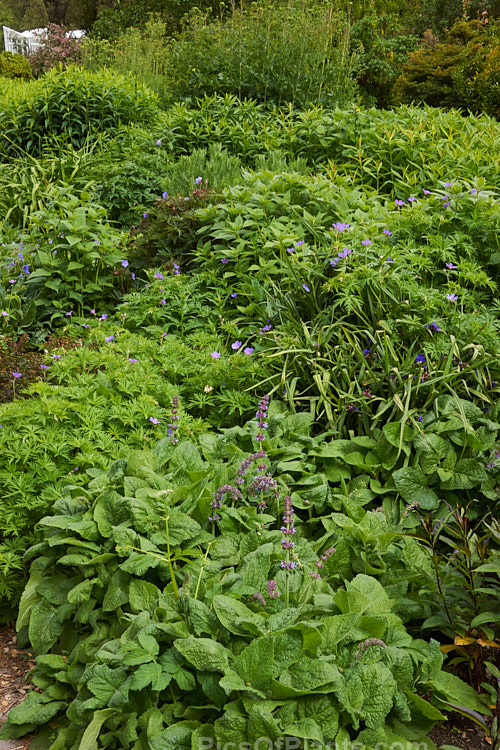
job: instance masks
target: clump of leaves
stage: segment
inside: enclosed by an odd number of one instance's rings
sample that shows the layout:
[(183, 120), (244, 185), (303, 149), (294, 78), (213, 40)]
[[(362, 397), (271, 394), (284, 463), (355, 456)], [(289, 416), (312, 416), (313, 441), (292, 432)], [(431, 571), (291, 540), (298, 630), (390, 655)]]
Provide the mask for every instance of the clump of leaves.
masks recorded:
[[(248, 437), (259, 449), (251, 454), (232, 450), (210, 464), (217, 438), (206, 441), (203, 456), (190, 441), (174, 445), (169, 435), (150, 452), (134, 452), (112, 464), (107, 472), (96, 470), (87, 486), (71, 486), (43, 521), (44, 540), (28, 554), (34, 559), (30, 579), (21, 603), (18, 622), (20, 641), (30, 641), (38, 656), (32, 680), (40, 688), (11, 713), (2, 737), (18, 737), (39, 725), (53, 740), (51, 747), (75, 750), (92, 740), (96, 747), (123, 748), (147, 746), (153, 749), (205, 747), (207, 742), (251, 742), (262, 736), (296, 738), (298, 748), (310, 741), (367, 743), (421, 740), (442, 715), (432, 702), (439, 697), (472, 710), (489, 712), (471, 688), (441, 669), (443, 657), (436, 641), (413, 640), (393, 610), (394, 602), (377, 579), (363, 573), (350, 578), (343, 586), (332, 586), (329, 561), (336, 556), (321, 537), (310, 535), (304, 514), (295, 510), (282, 482), (269, 472), (263, 423), (268, 405), (262, 401)], [(57, 719), (58, 730), (46, 727), (51, 719)], [(418, 694), (432, 695), (430, 703)]]

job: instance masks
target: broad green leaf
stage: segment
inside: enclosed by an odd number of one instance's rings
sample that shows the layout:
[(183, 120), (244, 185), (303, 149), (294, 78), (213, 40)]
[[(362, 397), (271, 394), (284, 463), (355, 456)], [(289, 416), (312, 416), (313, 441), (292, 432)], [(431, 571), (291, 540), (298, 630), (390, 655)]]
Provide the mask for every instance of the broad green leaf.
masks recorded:
[(87, 687), (99, 700), (102, 704), (107, 705), (115, 695), (122, 687), (126, 679), (127, 674), (123, 668), (112, 669), (104, 664), (97, 664), (93, 666), (91, 678), (87, 681)]
[(86, 728), (79, 746), (79, 750), (98, 750), (98, 746), (97, 741), (103, 725), (106, 719), (116, 714), (116, 710), (112, 708), (109, 708), (95, 711), (92, 720)]
[(66, 705), (65, 701), (52, 701), (46, 702), (46, 698), (42, 694), (31, 691), (20, 705), (14, 707), (9, 713), (9, 722), (16, 725), (29, 724), (34, 724), (38, 726), (45, 726), (56, 714), (66, 711)]
[(255, 614), (241, 602), (228, 596), (216, 595), (213, 600), (214, 609), (220, 622), (232, 633), (238, 635), (259, 635), (263, 633), (264, 629), (264, 623), (263, 618)]
[(409, 467), (397, 470), (393, 473), (393, 477), (396, 488), (401, 494), (404, 500), (411, 504), (417, 503), (423, 508), (427, 510), (434, 509), (439, 506), (439, 499), (436, 493), (428, 487), (428, 481), (422, 471), (417, 467)]
[(29, 639), (34, 649), (37, 654), (46, 654), (62, 633), (63, 625), (60, 618), (60, 609), (52, 606), (43, 599), (32, 607), (29, 625)]
[(273, 676), (274, 642), (272, 637), (264, 637), (252, 641), (234, 660), (233, 667), (237, 673), (241, 676), (245, 683), (256, 689), (264, 692), (269, 690)]
[(229, 659), (231, 652), (225, 648), (219, 643), (213, 640), (204, 638), (196, 638), (192, 635), (187, 638), (174, 640), (174, 646), (190, 665), (196, 669), (210, 672), (215, 671), (224, 673), (229, 668)]
[(160, 595), (160, 591), (157, 586), (147, 581), (140, 579), (133, 578), (130, 582), (128, 594), (130, 605), (132, 611), (138, 613), (145, 610), (152, 610), (155, 603)]

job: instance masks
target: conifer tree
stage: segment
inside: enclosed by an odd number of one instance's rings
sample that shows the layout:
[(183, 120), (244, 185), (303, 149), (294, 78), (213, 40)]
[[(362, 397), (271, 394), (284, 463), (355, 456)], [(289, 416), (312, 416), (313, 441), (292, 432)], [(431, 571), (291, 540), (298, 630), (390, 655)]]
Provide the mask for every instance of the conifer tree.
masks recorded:
[(48, 14), (43, 0), (27, 0), (22, 20), (23, 29), (27, 30), (46, 27), (49, 22)]

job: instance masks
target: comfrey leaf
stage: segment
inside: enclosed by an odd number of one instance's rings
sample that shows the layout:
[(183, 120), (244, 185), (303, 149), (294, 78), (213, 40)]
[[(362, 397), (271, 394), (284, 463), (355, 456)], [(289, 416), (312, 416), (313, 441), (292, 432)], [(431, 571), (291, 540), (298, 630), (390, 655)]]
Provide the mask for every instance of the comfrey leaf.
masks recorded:
[(246, 684), (258, 690), (265, 691), (269, 690), (273, 676), (274, 643), (272, 638), (268, 637), (264, 637), (253, 641), (234, 659), (234, 668), (238, 674), (242, 677)]
[(225, 672), (229, 667), (229, 659), (232, 653), (219, 643), (210, 639), (189, 636), (188, 638), (175, 640), (173, 644), (178, 652), (185, 658), (188, 663), (198, 670), (207, 671)]

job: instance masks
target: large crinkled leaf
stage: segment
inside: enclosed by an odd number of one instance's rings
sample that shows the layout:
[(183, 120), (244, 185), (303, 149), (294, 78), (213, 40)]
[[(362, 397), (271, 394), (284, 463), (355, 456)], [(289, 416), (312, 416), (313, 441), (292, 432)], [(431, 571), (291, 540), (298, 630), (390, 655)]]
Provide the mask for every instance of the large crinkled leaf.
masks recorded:
[(436, 509), (439, 505), (439, 500), (438, 496), (433, 490), (429, 488), (427, 478), (419, 467), (407, 467), (395, 471), (392, 476), (396, 487), (405, 501), (411, 504), (417, 503), (423, 508), (427, 510)]
[(377, 579), (363, 574), (359, 574), (350, 582), (346, 582), (346, 590), (340, 589), (335, 596), (335, 602), (343, 614), (351, 613), (368, 614), (378, 615), (390, 612), (392, 608), (392, 603), (383, 587)]
[(129, 602), (129, 585), (131, 577), (130, 574), (122, 570), (118, 569), (113, 574), (108, 585), (102, 606), (103, 612), (110, 612)]
[(313, 719), (320, 728), (325, 742), (333, 742), (338, 730), (339, 724), (339, 703), (333, 695), (309, 695), (297, 699), (297, 708), (296, 715), (299, 721), (306, 719)]
[(214, 637), (217, 631), (220, 626), (216, 616), (210, 608), (202, 601), (189, 597), (187, 600), (187, 607), (192, 625), (196, 635), (200, 636), (204, 633)]
[(300, 658), (302, 653), (303, 641), (301, 633), (297, 631), (290, 631), (273, 634), (274, 646), (273, 677), (278, 678), (280, 674), (292, 664), (297, 662)]
[(65, 701), (55, 700), (47, 702), (47, 698), (41, 694), (33, 691), (28, 694), (23, 702), (10, 711), (8, 719), (10, 723), (18, 725), (29, 724), (34, 724), (38, 726), (46, 725), (51, 719), (59, 713), (65, 711), (66, 707)]
[(161, 733), (149, 740), (149, 750), (191, 750), (191, 739), (193, 732), (199, 728), (201, 722), (193, 721), (181, 721), (171, 725)]
[(340, 674), (338, 668), (332, 663), (303, 656), (299, 662), (290, 666), (288, 670), (281, 675), (280, 682), (289, 687), (293, 687), (310, 691), (331, 684), (337, 684), (340, 680)]
[(420, 467), (425, 474), (431, 474), (435, 472), (440, 468), (447, 470), (451, 470), (456, 460), (455, 453), (449, 441), (434, 433), (430, 433), (423, 435), (418, 435), (415, 439), (414, 444), (417, 449)]
[(95, 664), (92, 669), (91, 676), (87, 683), (87, 687), (100, 702), (101, 704), (105, 706), (111, 703), (112, 699), (116, 697), (119, 702), (114, 704), (119, 706), (122, 701), (118, 695), (121, 691), (128, 675), (125, 670), (120, 668), (113, 669), (103, 664)]
[(174, 645), (177, 650), (186, 660), (191, 665), (196, 669), (210, 672), (214, 671), (223, 673), (229, 668), (229, 659), (232, 655), (231, 652), (219, 643), (213, 640), (204, 638), (197, 638), (192, 635), (187, 638), (174, 640)]
[(226, 746), (229, 748), (238, 748), (247, 740), (247, 719), (243, 716), (233, 710), (227, 710), (220, 719), (217, 719), (214, 723), (215, 734), (218, 742), (222, 747)]
[(259, 635), (263, 633), (265, 624), (263, 618), (257, 615), (253, 612), (241, 602), (233, 598), (222, 595), (216, 595), (213, 600), (214, 609), (222, 625), (235, 635)]
[(273, 675), (274, 645), (274, 641), (272, 637), (264, 637), (253, 641), (234, 659), (233, 667), (246, 683), (258, 690), (265, 691), (269, 690)]
[(63, 627), (60, 608), (57, 608), (51, 605), (45, 600), (41, 600), (32, 607), (29, 625), (29, 639), (34, 649), (37, 654), (46, 654), (62, 633)]
[(157, 586), (147, 581), (133, 578), (130, 582), (128, 593), (130, 604), (132, 611), (137, 613), (146, 610), (152, 610), (160, 595), (160, 591)]
[(458, 461), (453, 469), (453, 474), (451, 478), (441, 484), (442, 488), (450, 490), (461, 489), (471, 489), (479, 485), (488, 478), (483, 464), (475, 459), (469, 458), (463, 458)]
[(93, 518), (97, 525), (100, 534), (104, 537), (109, 537), (113, 526), (118, 525), (126, 521), (128, 517), (128, 509), (121, 496), (114, 489), (109, 489), (104, 491), (95, 504), (93, 511)]
[(269, 578), (270, 559), (273, 549), (273, 543), (269, 542), (260, 546), (258, 549), (246, 555), (243, 561), (239, 572), (242, 576), (245, 584), (254, 587), (256, 592), (264, 590)]
[(359, 617), (356, 612), (351, 614), (345, 614), (329, 616), (321, 618), (321, 629), (322, 641), (325, 651), (331, 653), (336, 651), (336, 646), (344, 640), (348, 639), (355, 624)]
[(363, 719), (367, 727), (374, 729), (382, 726), (393, 705), (394, 694), (396, 687), (393, 676), (387, 667), (379, 663), (373, 664), (362, 665), (360, 675), (364, 700), (362, 710)]
[(287, 727), (283, 730), (283, 734), (286, 736), (312, 740), (317, 743), (323, 743), (323, 734), (320, 727), (314, 719), (307, 717), (301, 719), (296, 723)]

